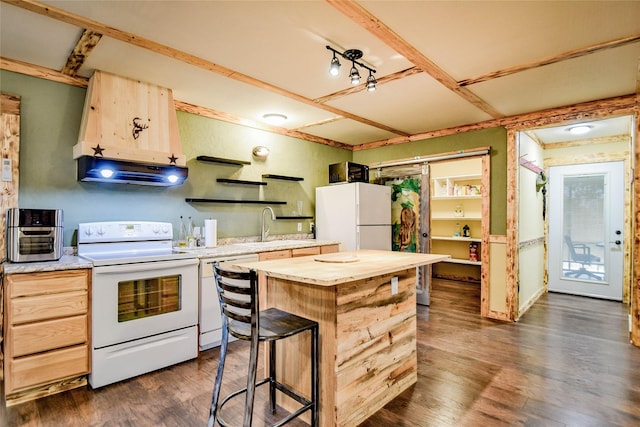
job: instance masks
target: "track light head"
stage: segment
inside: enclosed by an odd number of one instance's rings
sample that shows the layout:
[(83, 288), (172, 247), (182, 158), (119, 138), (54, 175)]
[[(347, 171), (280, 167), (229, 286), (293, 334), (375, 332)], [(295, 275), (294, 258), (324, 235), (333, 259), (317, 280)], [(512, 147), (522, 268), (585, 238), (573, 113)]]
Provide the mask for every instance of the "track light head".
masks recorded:
[(371, 71), (367, 79), (367, 85), (366, 83), (367, 91), (372, 92), (376, 90), (376, 87), (377, 81), (373, 75)]
[(331, 76), (338, 76), (341, 65), (339, 61), (334, 52), (333, 58), (331, 61), (329, 72)]
[(350, 72), (349, 77), (351, 80), (351, 84), (356, 85), (360, 83), (360, 78), (361, 78), (358, 71), (355, 66), (355, 62), (352, 67)]

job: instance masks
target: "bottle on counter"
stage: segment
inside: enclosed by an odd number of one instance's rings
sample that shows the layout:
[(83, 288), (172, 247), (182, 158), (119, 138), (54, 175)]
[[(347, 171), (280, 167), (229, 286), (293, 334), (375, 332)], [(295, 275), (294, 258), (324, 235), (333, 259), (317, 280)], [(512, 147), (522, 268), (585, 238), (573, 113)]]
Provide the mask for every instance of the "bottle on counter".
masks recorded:
[(188, 221), (186, 237), (187, 246), (191, 248), (195, 247), (194, 226), (194, 224), (191, 216), (190, 218), (189, 216)]
[(187, 245), (187, 233), (186, 226), (183, 217), (184, 216), (180, 216), (180, 225), (178, 238), (178, 242), (177, 246), (180, 247), (186, 247)]

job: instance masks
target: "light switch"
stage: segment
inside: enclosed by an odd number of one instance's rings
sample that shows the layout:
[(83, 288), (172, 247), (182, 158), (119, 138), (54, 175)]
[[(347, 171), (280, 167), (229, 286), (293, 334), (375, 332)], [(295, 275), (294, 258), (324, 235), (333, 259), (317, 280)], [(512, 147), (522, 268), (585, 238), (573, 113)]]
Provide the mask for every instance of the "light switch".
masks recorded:
[(7, 182), (12, 181), (12, 160), (8, 158), (3, 158), (2, 160), (1, 173), (1, 180)]
[(392, 295), (396, 295), (398, 292), (398, 278), (399, 277), (395, 276), (391, 278), (391, 293)]

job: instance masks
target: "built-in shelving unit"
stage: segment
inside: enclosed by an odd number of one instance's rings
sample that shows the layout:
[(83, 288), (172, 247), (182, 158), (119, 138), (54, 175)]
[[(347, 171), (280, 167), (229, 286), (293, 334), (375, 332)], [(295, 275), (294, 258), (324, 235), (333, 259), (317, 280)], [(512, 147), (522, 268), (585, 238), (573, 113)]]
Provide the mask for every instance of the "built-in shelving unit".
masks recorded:
[[(481, 266), (482, 223), (483, 219), (482, 204), (483, 200), (482, 189), (482, 162), (480, 158), (453, 161), (440, 165), (432, 165), (431, 170), (431, 252), (448, 254), (452, 257), (444, 262), (454, 264), (460, 264), (472, 266)], [(465, 226), (468, 230), (465, 236)]]
[(254, 181), (242, 180), (223, 178), (219, 178), (215, 181), (222, 183), (236, 184), (245, 185), (265, 186), (268, 184), (267, 183), (260, 181)]
[(272, 174), (263, 174), (262, 177), (268, 179), (284, 180), (291, 181), (303, 181), (304, 179), (305, 178), (289, 176)]
[(188, 203), (210, 203), (245, 204), (263, 204), (284, 205), (288, 203), (284, 201), (253, 200), (241, 200), (227, 199), (205, 198), (187, 198), (184, 200)]
[(249, 165), (252, 163), (249, 161), (238, 160), (232, 159), (223, 158), (208, 156), (198, 156), (195, 158), (199, 161), (214, 163), (240, 166)]

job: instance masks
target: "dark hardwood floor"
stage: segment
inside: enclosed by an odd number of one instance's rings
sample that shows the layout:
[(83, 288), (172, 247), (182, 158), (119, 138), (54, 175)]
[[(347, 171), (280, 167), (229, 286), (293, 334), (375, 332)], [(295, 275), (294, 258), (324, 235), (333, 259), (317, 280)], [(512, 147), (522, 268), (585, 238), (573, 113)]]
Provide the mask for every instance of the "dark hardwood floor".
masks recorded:
[[(371, 417), (363, 426), (568, 426), (640, 426), (640, 350), (628, 344), (626, 305), (614, 302), (556, 294), (545, 295), (514, 325), (479, 318), (479, 289), (477, 285), (434, 279), (431, 307), (418, 307), (418, 336), (419, 380), (416, 384)], [(12, 426), (205, 426), (218, 357), (217, 348), (202, 353), (196, 360), (95, 390), (86, 387), (8, 408), (0, 407), (0, 422)], [(231, 345), (226, 380), (241, 384), (245, 370), (246, 344), (237, 342)], [(265, 393), (258, 393), (255, 425), (263, 425)], [(307, 425), (295, 421), (292, 426)]]

